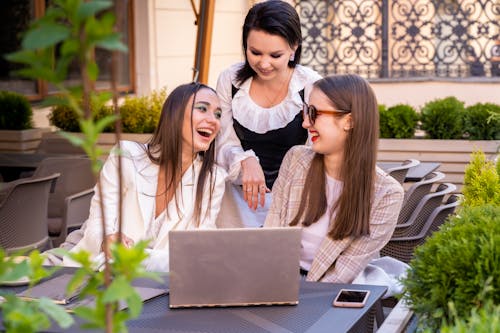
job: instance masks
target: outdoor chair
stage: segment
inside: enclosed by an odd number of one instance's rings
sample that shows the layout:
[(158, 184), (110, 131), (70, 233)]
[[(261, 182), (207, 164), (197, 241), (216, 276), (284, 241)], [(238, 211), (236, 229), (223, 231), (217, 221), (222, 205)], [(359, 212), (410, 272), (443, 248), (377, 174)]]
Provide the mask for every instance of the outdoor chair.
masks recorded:
[(430, 193), (432, 188), (434, 184), (441, 180), (446, 176), (443, 172), (435, 171), (427, 175), (423, 180), (422, 180), (413, 184), (405, 193), (403, 202), (402, 207), (400, 213), (398, 217), (398, 224), (402, 224), (408, 221), (410, 217), (415, 210), (419, 203), (426, 194)]
[(442, 183), (437, 188), (435, 192), (432, 192), (424, 196), (415, 209), (409, 219), (405, 223), (397, 224), (393, 233), (392, 238), (397, 237), (403, 237), (414, 236), (420, 233), (424, 225), (429, 217), (436, 208), (441, 205), (446, 195), (450, 194), (456, 190), (456, 185), (449, 183)]
[(421, 162), (415, 159), (408, 159), (404, 161), (403, 161), (400, 166), (397, 166), (387, 169), (386, 172), (395, 179), (401, 184), (405, 183), (404, 182), (409, 169), (416, 166)]
[(380, 252), (380, 256), (390, 256), (407, 263), (413, 258), (414, 251), (416, 247), (423, 244), (427, 238), (441, 226), (449, 215), (453, 214), (456, 208), (459, 204), (459, 195), (454, 194), (449, 197), (445, 203), (435, 208), (418, 234), (410, 236), (393, 237)]
[(2, 184), (0, 199), (0, 245), (8, 254), (12, 253), (23, 252), (37, 249), (44, 250), (52, 247), (48, 232), (47, 217), (49, 194), (51, 190), (54, 186), (59, 175), (57, 172), (48, 176), (44, 177), (23, 178), (9, 183)]
[(90, 201), (93, 195), (93, 188), (96, 182), (94, 175), (91, 168), (91, 163), (90, 159), (83, 157), (53, 157), (44, 159), (37, 168), (34, 173), (34, 177), (39, 177), (56, 172), (61, 173), (53, 193), (49, 196), (48, 209), (48, 229), (54, 246), (57, 246), (64, 241), (68, 232), (68, 228), (74, 229), (79, 227), (87, 218), (89, 213)]

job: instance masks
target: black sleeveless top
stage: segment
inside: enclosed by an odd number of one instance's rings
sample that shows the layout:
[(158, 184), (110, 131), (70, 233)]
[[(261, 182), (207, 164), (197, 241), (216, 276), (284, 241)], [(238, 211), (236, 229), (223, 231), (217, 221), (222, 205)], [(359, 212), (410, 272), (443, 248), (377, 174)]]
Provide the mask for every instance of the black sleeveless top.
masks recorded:
[[(298, 112), (294, 119), (283, 128), (272, 130), (262, 134), (254, 132), (241, 125), (237, 120), (233, 118), (233, 126), (237, 136), (241, 143), (242, 147), (245, 151), (251, 149), (253, 150), (258, 158), (263, 169), (267, 187), (271, 189), (277, 177), (283, 159), (286, 153), (292, 146), (304, 144), (308, 138), (307, 130), (302, 127), (302, 112)], [(239, 89), (233, 85), (232, 88), (232, 98)], [(304, 90), (300, 90), (299, 94), (304, 102)]]

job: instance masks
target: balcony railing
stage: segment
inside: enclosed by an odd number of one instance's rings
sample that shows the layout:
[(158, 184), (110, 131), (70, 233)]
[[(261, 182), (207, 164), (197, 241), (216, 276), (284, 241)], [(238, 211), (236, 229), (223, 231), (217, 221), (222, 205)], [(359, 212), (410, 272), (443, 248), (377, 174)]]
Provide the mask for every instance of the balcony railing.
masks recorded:
[(484, 77), (500, 77), (500, 1), (496, 0), (304, 0), (295, 0), (295, 5), (301, 17), (304, 40), (303, 45), (302, 64), (312, 67), (323, 75), (337, 73), (356, 73), (368, 78), (415, 78), (419, 77), (458, 78), (475, 76)]

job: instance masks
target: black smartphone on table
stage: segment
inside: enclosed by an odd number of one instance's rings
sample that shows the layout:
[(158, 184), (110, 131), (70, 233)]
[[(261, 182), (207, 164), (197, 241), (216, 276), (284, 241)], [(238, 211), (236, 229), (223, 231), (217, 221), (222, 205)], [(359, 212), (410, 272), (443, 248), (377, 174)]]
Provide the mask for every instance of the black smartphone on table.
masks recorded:
[(360, 308), (365, 305), (369, 295), (371, 291), (367, 290), (361, 290), (341, 289), (335, 298), (332, 305), (336, 307), (347, 307)]

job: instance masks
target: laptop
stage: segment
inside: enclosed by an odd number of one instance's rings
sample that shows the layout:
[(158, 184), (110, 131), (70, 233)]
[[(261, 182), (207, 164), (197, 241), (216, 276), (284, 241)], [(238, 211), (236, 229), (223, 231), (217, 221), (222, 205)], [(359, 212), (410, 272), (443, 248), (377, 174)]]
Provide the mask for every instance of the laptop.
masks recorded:
[(169, 308), (216, 306), (235, 306), (285, 304), (298, 304), (298, 299), (300, 279), (299, 264), (301, 241), (301, 227), (288, 227), (286, 228), (241, 228), (182, 230), (173, 230), (169, 232), (169, 263), (170, 267), (169, 282)]

